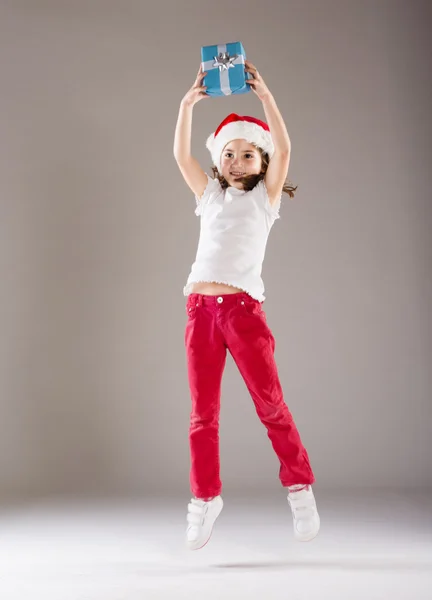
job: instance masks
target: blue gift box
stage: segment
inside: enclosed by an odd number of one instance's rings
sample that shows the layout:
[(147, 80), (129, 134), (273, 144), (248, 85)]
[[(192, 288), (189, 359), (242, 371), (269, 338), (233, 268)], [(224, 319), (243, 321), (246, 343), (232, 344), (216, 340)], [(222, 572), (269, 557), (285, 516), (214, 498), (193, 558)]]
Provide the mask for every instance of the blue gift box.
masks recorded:
[(204, 79), (203, 85), (207, 87), (206, 93), (211, 96), (225, 96), (235, 94), (244, 94), (250, 91), (250, 86), (246, 84), (246, 79), (252, 79), (251, 75), (245, 72), (245, 64), (246, 56), (245, 51), (241, 42), (236, 42), (218, 45), (206, 46), (201, 48), (201, 55), (203, 71), (208, 73)]

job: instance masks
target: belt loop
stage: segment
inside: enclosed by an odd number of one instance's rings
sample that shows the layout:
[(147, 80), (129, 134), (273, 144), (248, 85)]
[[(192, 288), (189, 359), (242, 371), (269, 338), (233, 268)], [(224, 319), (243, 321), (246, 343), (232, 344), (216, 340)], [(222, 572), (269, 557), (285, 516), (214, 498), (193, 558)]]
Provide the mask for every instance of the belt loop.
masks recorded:
[(202, 306), (203, 297), (202, 294), (197, 294), (197, 304), (198, 306)]

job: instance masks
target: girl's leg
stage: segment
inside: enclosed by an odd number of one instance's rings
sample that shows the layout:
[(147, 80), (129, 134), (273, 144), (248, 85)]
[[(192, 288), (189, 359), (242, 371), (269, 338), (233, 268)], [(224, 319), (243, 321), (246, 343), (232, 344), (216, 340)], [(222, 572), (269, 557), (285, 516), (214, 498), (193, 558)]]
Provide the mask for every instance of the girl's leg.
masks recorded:
[(226, 360), (226, 347), (216, 323), (215, 312), (212, 304), (207, 305), (203, 295), (193, 294), (188, 297), (187, 306), (188, 320), (185, 333), (185, 342), (187, 357), (188, 377), (192, 403), (189, 436), (191, 462), (190, 481), (192, 493), (199, 499), (208, 499), (219, 495), (221, 490), (219, 451), (219, 423), (221, 384), (222, 376)]
[(252, 396), (258, 416), (267, 429), (269, 437), (280, 462), (280, 479), (283, 486), (315, 483), (307, 452), (302, 443), (291, 413), (285, 403), (274, 357), (275, 341), (259, 302), (247, 297), (232, 311), (225, 332), (228, 347)]

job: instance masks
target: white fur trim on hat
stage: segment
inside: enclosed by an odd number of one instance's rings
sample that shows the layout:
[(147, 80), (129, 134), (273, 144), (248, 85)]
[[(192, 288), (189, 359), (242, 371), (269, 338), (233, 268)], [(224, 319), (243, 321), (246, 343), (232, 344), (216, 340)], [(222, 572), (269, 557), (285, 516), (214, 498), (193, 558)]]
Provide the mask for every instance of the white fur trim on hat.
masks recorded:
[(213, 162), (220, 173), (221, 169), (221, 154), (226, 145), (231, 141), (237, 139), (243, 139), (252, 144), (260, 148), (269, 155), (270, 159), (274, 153), (274, 144), (270, 132), (265, 130), (259, 125), (255, 123), (247, 121), (237, 121), (229, 123), (223, 127), (215, 138), (214, 133), (209, 136), (206, 142), (206, 146), (211, 154)]

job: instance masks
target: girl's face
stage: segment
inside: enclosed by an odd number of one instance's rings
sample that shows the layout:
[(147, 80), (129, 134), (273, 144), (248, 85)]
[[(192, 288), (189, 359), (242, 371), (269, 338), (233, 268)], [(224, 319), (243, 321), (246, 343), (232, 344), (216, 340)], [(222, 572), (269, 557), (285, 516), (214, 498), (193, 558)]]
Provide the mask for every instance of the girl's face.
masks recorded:
[(256, 175), (260, 174), (262, 166), (262, 159), (261, 154), (257, 148), (245, 140), (241, 139), (237, 139), (229, 142), (222, 151), (221, 160), (221, 174), (227, 181), (230, 186), (242, 189), (244, 185), (238, 180), (247, 175)]

